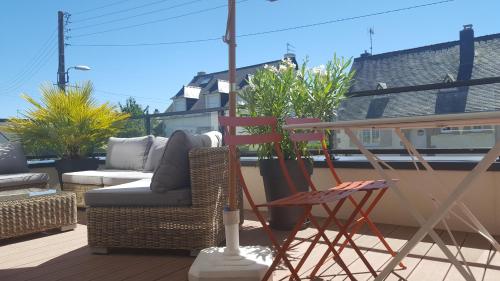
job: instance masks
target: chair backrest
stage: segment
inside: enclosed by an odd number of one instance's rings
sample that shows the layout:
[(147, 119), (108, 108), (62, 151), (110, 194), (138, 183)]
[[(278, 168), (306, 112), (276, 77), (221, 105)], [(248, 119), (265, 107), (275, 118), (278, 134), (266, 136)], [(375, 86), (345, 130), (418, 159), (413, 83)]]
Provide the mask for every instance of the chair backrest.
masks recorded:
[[(299, 165), (302, 171), (308, 180), (310, 186), (312, 190), (317, 190), (309, 175), (306, 171), (305, 165), (302, 156), (303, 156), (298, 147), (297, 143), (302, 142), (319, 141), (321, 144), (321, 149), (328, 167), (337, 184), (341, 184), (342, 182), (336, 171), (327, 148), (326, 139), (324, 131), (310, 130), (305, 130), (303, 129), (299, 131), (298, 130), (290, 129), (289, 132), (290, 138), (293, 144), (294, 149), (298, 159), (299, 159)], [(298, 124), (317, 123), (322, 121), (318, 118), (288, 118), (284, 121), (287, 125)]]
[[(273, 145), (278, 161), (279, 159), (280, 168), (289, 188), (290, 188), (291, 193), (296, 193), (297, 189), (290, 176), (286, 167), (283, 153), (280, 146), (280, 142), (284, 137), (276, 131), (277, 125), (277, 119), (274, 117), (235, 117), (219, 116), (219, 123), (224, 129), (224, 141), (226, 145), (235, 145), (233, 146), (244, 145), (267, 144)], [(265, 134), (243, 135), (229, 135), (230, 129), (239, 127), (268, 127), (270, 132)], [(237, 163), (237, 173), (245, 194), (251, 205), (255, 205), (255, 204), (245, 182), (241, 170), (241, 166), (236, 153), (232, 152), (230, 156), (235, 160), (234, 163)]]

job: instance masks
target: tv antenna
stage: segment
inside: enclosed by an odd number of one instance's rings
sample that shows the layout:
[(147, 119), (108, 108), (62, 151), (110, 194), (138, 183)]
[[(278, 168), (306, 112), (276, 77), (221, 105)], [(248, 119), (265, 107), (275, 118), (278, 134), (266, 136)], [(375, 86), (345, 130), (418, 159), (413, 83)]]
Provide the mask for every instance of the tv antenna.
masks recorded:
[(287, 54), (290, 53), (294, 53), (295, 51), (295, 46), (294, 46), (288, 42), (286, 44), (286, 48)]
[(374, 27), (370, 27), (368, 31), (370, 38), (370, 54), (373, 55), (373, 35), (375, 34), (374, 31)]

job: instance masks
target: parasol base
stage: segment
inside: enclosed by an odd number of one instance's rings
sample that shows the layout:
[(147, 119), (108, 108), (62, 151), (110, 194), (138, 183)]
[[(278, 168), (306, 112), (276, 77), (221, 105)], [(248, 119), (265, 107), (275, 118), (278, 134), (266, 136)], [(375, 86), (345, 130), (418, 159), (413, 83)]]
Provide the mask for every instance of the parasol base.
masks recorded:
[[(232, 280), (243, 281), (254, 281), (261, 280), (272, 263), (272, 252), (268, 247), (254, 246), (239, 247), (239, 255), (226, 255), (224, 247), (213, 247), (202, 250), (192, 265), (187, 276), (189, 281), (203, 281), (207, 280), (228, 281)], [(268, 280), (272, 281), (272, 275)]]

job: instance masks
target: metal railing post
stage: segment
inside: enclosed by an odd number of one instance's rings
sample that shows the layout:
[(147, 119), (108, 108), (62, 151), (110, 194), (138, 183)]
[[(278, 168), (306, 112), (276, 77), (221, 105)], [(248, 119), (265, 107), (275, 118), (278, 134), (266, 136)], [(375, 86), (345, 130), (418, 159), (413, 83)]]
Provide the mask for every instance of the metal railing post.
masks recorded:
[(146, 135), (151, 135), (151, 117), (148, 112), (144, 115), (145, 119), (145, 123)]

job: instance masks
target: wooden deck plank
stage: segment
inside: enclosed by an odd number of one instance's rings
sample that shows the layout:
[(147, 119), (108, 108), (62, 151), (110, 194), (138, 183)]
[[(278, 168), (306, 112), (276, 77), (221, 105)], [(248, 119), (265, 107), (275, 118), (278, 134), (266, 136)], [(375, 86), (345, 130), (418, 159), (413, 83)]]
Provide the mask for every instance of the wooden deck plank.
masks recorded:
[[(403, 260), (404, 263), (407, 268), (405, 269), (398, 269), (393, 272), (386, 280), (394, 281), (403, 279), (407, 279), (415, 270), (434, 245), (434, 241), (427, 235), (423, 240), (416, 245), (410, 252), (408, 256)], [(400, 227), (399, 231), (393, 235), (400, 239), (405, 240), (409, 240), (414, 234), (418, 229), (413, 227)], [(386, 261), (378, 270), (382, 270), (390, 260), (390, 257)], [(401, 246), (398, 251), (407, 243), (403, 241)], [(442, 235), (442, 231), (438, 230), (438, 235)]]
[[(432, 247), (425, 255), (422, 260), (417, 266), (413, 272), (408, 276), (408, 281), (413, 280), (417, 281), (424, 280), (443, 280), (450, 268), (451, 263), (448, 262), (448, 260), (440, 248), (434, 243)], [(443, 231), (441, 235), (440, 235), (446, 246), (455, 256), (457, 251), (446, 231)], [(459, 246), (463, 244), (466, 237), (466, 233), (462, 232), (455, 232), (455, 238)]]
[[(482, 280), (484, 276), (489, 255), (491, 246), (490, 243), (478, 234), (474, 233), (469, 233), (465, 241), (460, 249), (472, 272), (476, 280)], [(445, 279), (447, 281), (462, 280), (463, 278), (456, 268), (450, 265), (450, 269)]]
[[(500, 252), (497, 252), (494, 248), (490, 248), (490, 253), (489, 255), (483, 280), (486, 281), (495, 281), (500, 280)], [(500, 236), (496, 236), (496, 240), (500, 242)]]
[[(363, 254), (369, 260), (371, 265), (374, 266), (374, 260), (369, 259), (368, 255), (366, 254), (370, 253), (370, 249), (374, 248), (380, 242), (378, 238), (373, 234), (371, 232), (368, 227), (364, 227), (360, 233), (360, 237), (355, 240), (356, 245), (358, 246)], [(348, 268), (354, 275), (359, 281), (363, 279), (359, 277), (367, 273), (370, 275), (368, 272), (368, 269), (353, 249), (349, 246), (350, 251), (348, 252), (352, 253), (352, 258), (348, 263), (346, 259)], [(348, 278), (338, 264), (337, 267), (338, 271), (333, 271), (329, 270), (323, 273), (326, 276), (332, 276), (331, 280), (344, 280)], [(382, 233), (385, 236), (389, 235), (397, 229), (397, 226), (393, 225), (383, 225), (379, 225), (379, 229)]]

